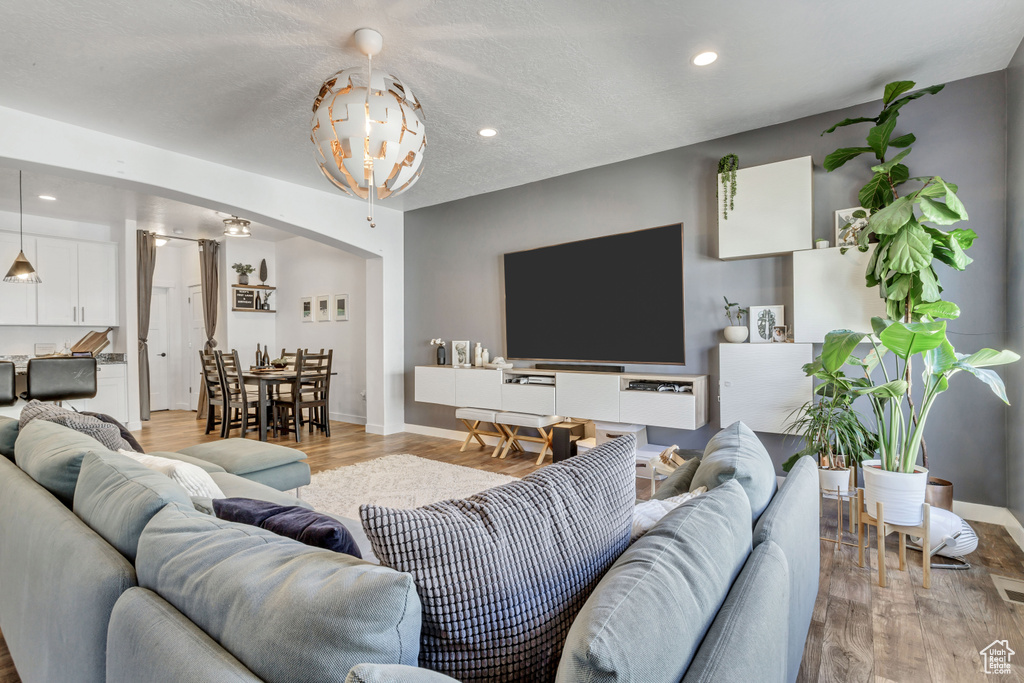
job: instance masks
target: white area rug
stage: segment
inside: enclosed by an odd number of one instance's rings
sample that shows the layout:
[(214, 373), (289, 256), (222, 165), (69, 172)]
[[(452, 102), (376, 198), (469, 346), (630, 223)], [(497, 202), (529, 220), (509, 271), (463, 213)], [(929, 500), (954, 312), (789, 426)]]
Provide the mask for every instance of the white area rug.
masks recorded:
[(518, 480), (514, 477), (404, 454), (384, 456), (370, 461), (314, 474), (310, 484), (301, 490), (302, 498), (320, 511), (359, 520), (359, 506), (366, 503), (401, 509), (410, 509), (445, 500), (463, 498), (497, 486)]

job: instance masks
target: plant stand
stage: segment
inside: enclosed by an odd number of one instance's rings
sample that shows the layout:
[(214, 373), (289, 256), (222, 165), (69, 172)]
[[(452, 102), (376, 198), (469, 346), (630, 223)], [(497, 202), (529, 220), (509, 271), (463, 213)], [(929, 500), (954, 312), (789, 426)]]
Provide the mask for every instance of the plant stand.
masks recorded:
[[(856, 494), (856, 507), (858, 511), (858, 565), (864, 567), (864, 558), (865, 538), (870, 535), (865, 527), (872, 526), (876, 527), (876, 537), (879, 578), (879, 587), (886, 587), (885, 546), (885, 537), (894, 532), (898, 534), (899, 548), (899, 569), (903, 572), (906, 568), (906, 558), (907, 536), (912, 534), (923, 539), (930, 539), (930, 507), (927, 503), (923, 504), (923, 518), (920, 524), (912, 526), (897, 525), (885, 523), (883, 504), (878, 501), (874, 516), (869, 512), (864, 501), (864, 489), (858, 488)], [(922, 552), (923, 588), (930, 589), (930, 555), (927, 559)], [(868, 538), (867, 545), (871, 544)]]
[(858, 544), (842, 540), (843, 532), (843, 505), (844, 501), (848, 503), (849, 509), (848, 519), (849, 533), (855, 533), (855, 523), (859, 529), (857, 521), (859, 507), (856, 502), (855, 483), (855, 469), (850, 467), (850, 486), (845, 492), (838, 488), (831, 490), (819, 488), (819, 518), (823, 513), (823, 501), (835, 499), (836, 503), (837, 534), (835, 539), (819, 535), (819, 540), (834, 543), (834, 552), (838, 551), (841, 545), (845, 545), (858, 548)]

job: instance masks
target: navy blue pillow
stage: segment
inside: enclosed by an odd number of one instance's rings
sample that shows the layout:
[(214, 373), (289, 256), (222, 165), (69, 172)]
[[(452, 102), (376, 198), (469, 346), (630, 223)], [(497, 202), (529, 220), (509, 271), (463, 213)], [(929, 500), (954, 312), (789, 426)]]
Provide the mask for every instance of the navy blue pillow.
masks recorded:
[(224, 520), (256, 526), (285, 537), (291, 538), (307, 545), (350, 555), (362, 559), (361, 554), (353, 537), (341, 522), (327, 515), (300, 506), (285, 506), (259, 500), (243, 498), (213, 499), (213, 506), (216, 517)]

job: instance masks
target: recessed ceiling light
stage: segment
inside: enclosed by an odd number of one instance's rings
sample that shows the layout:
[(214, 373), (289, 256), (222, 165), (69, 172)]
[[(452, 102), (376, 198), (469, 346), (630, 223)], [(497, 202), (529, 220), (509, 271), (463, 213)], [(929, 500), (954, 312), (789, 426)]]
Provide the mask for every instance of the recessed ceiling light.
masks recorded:
[(50, 201), (56, 201), (56, 197), (51, 195), (38, 195), (38, 198), (43, 200)]
[(717, 60), (718, 54), (713, 51), (707, 51), (698, 54), (692, 58), (692, 63), (697, 66), (705, 66), (709, 65)]
[(492, 128), (484, 128), (480, 130), (479, 129), (478, 134), (483, 137), (492, 137), (497, 135), (497, 131)]

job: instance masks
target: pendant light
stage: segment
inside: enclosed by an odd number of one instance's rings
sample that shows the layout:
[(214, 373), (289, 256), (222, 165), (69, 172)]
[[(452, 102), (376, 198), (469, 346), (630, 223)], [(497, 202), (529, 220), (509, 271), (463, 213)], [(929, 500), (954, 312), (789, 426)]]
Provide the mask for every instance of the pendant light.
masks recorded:
[(250, 227), (250, 221), (234, 216), (230, 217), (232, 218), (222, 219), (225, 227), (223, 235), (226, 237), (251, 237)]
[(374, 227), (373, 202), (403, 193), (419, 179), (426, 144), (424, 116), (420, 105), (409, 88), (396, 77), (373, 69), (373, 59), (383, 48), (383, 36), (375, 30), (363, 27), (354, 33), (355, 44), (368, 59), (364, 85), (360, 68), (342, 69), (323, 82), (313, 105), (311, 141), (315, 144), (317, 161), (325, 176), (337, 187), (348, 195), (366, 199), (368, 204), (367, 221)]
[(24, 251), (23, 236), (23, 202), (22, 179), (22, 173), (19, 169), (19, 181), (20, 249), (19, 253), (11, 267), (4, 278), (4, 282), (17, 283), (37, 284), (41, 282), (40, 278), (25, 255)]

